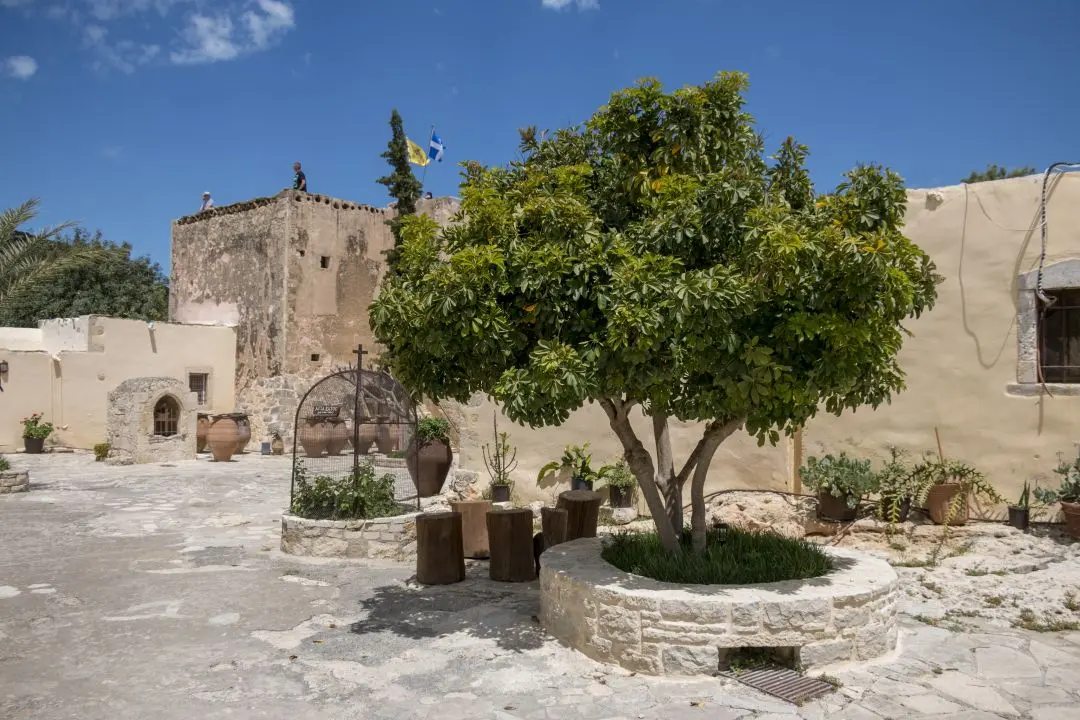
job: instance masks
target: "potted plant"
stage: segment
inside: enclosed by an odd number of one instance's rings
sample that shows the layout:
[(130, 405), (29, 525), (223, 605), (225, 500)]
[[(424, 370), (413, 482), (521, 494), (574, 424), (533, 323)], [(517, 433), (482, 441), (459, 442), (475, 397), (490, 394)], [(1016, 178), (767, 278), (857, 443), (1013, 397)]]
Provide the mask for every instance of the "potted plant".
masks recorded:
[(1034, 492), (1037, 501), (1042, 504), (1059, 503), (1063, 512), (1067, 532), (1073, 539), (1080, 539), (1080, 457), (1070, 464), (1063, 462), (1053, 471), (1062, 476), (1062, 482), (1056, 490), (1050, 490), (1042, 488), (1036, 488)]
[(612, 508), (627, 508), (632, 506), (633, 492), (636, 485), (636, 479), (625, 461), (620, 460), (605, 473), (605, 483), (609, 491), (609, 503)]
[(820, 459), (811, 456), (800, 472), (804, 484), (818, 494), (818, 518), (835, 521), (850, 521), (855, 519), (859, 503), (865, 496), (877, 489), (877, 475), (873, 472), (870, 460), (859, 460), (852, 458), (841, 452), (839, 456), (827, 455)]
[(44, 449), (44, 441), (54, 431), (54, 425), (49, 422), (42, 422), (43, 413), (34, 413), (28, 418), (24, 418), (21, 420), (23, 427), (23, 435), (25, 450), (26, 454), (41, 454)]
[(101, 443), (94, 445), (93, 450), (96, 462), (101, 462), (108, 458), (111, 447), (109, 443)]
[(932, 521), (940, 525), (964, 525), (969, 517), (969, 498), (974, 495), (996, 503), (1001, 503), (1005, 500), (990, 486), (982, 473), (964, 461), (944, 459), (933, 453), (927, 453), (922, 461), (912, 469), (916, 491), (914, 500), (925, 507)]
[(903, 451), (895, 447), (890, 447), (890, 458), (878, 473), (877, 480), (879, 494), (878, 511), (879, 519), (892, 524), (905, 522), (910, 512), (913, 500), (918, 490), (918, 484), (912, 468), (906, 461)]
[(606, 466), (598, 472), (593, 470), (591, 466), (592, 454), (588, 452), (589, 443), (579, 446), (567, 446), (564, 450), (561, 460), (548, 463), (539, 471), (537, 479), (538, 485), (550, 473), (565, 469), (571, 472), (571, 490), (593, 490), (593, 485), (595, 481), (604, 477), (610, 470), (610, 466)]
[(425, 417), (418, 422), (416, 436), (410, 440), (405, 456), (407, 468), (421, 498), (432, 497), (439, 494), (449, 472), (454, 457), (450, 446), (450, 422), (444, 418), (434, 417)]
[(516, 449), (509, 445), (507, 432), (498, 432), (497, 417), (493, 420), (495, 443), (493, 447), (486, 445), (482, 448), (482, 457), (491, 480), (491, 502), (510, 502), (513, 483), (511, 479), (511, 473), (517, 467), (516, 454)]
[(1008, 524), (1019, 530), (1023, 531), (1027, 529), (1029, 525), (1029, 501), (1030, 491), (1029, 482), (1025, 481), (1023, 487), (1020, 497), (1017, 503), (1008, 507)]

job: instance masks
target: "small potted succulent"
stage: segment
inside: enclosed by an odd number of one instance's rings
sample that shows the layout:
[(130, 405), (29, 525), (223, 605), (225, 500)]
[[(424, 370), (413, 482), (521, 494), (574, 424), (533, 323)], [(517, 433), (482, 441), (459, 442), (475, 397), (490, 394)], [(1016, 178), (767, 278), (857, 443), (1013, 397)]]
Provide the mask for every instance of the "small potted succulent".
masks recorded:
[(895, 447), (890, 447), (890, 458), (879, 473), (877, 478), (879, 495), (878, 512), (879, 519), (894, 525), (905, 522), (910, 512), (913, 500), (918, 491), (918, 483), (912, 468), (906, 461), (903, 451)]
[(1021, 494), (1017, 503), (1008, 507), (1008, 523), (1013, 527), (1022, 531), (1026, 530), (1029, 525), (1030, 499), (1030, 489), (1029, 482), (1025, 481), (1023, 487)]
[(1001, 503), (1005, 501), (988, 482), (983, 474), (965, 461), (944, 459), (933, 453), (927, 453), (922, 461), (912, 470), (917, 489), (915, 501), (924, 505), (932, 521), (940, 525), (964, 525), (969, 517), (969, 498), (973, 495), (995, 503)]
[(633, 494), (636, 483), (636, 479), (624, 459), (612, 466), (603, 468), (605, 476), (605, 483), (609, 492), (609, 503), (612, 508), (627, 508), (632, 506)]
[(1043, 488), (1035, 488), (1034, 495), (1039, 503), (1048, 505), (1056, 502), (1060, 504), (1064, 518), (1067, 532), (1072, 538), (1080, 539), (1080, 457), (1070, 464), (1063, 462), (1053, 471), (1062, 476), (1062, 482), (1056, 490), (1051, 490)]
[(407, 468), (417, 488), (420, 499), (439, 495), (454, 460), (450, 446), (450, 422), (444, 418), (426, 417), (417, 422), (416, 438), (411, 439), (405, 454)]
[(490, 477), (491, 498), (492, 502), (510, 502), (513, 483), (510, 475), (517, 466), (516, 455), (516, 449), (508, 443), (508, 433), (498, 431), (497, 416), (493, 421), (495, 440), (494, 446), (485, 445), (482, 449), (482, 457)]
[(870, 460), (859, 460), (852, 458), (841, 452), (839, 456), (827, 455), (819, 459), (812, 456), (808, 458), (806, 466), (799, 470), (804, 484), (817, 493), (819, 518), (826, 520), (846, 522), (855, 519), (860, 501), (877, 489), (877, 475), (872, 469)]
[(571, 475), (571, 490), (593, 490), (594, 482), (603, 478), (611, 470), (611, 466), (605, 466), (598, 471), (594, 471), (591, 466), (592, 454), (588, 452), (589, 443), (579, 446), (567, 446), (560, 461), (553, 461), (544, 466), (538, 473), (537, 484), (541, 483), (548, 474), (562, 470), (569, 470)]
[(44, 450), (44, 442), (54, 430), (54, 425), (49, 422), (42, 422), (43, 413), (34, 413), (28, 418), (23, 418), (21, 422), (23, 426), (23, 436), (26, 454), (41, 454)]

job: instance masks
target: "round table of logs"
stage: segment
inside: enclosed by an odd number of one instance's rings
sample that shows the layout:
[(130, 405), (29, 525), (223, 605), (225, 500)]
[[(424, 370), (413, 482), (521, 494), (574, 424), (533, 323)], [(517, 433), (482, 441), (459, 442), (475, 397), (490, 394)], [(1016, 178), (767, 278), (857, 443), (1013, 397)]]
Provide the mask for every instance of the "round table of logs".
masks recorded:
[(486, 519), (490, 551), (489, 573), (492, 580), (502, 582), (528, 582), (536, 579), (533, 547), (533, 514), (531, 509), (525, 508), (517, 509), (498, 509), (487, 512)]
[(492, 509), (492, 502), (484, 500), (450, 501), (451, 510), (461, 514), (462, 520), (462, 531), (465, 557), (475, 559), (485, 559), (490, 557), (489, 540), (486, 517), (487, 513)]

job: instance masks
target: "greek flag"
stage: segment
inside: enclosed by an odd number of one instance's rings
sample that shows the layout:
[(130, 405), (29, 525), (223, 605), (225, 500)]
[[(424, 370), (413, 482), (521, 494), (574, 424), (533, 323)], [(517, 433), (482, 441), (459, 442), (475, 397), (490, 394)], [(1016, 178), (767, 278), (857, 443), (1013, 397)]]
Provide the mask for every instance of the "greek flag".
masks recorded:
[(433, 133), (431, 136), (428, 154), (429, 158), (438, 162), (442, 162), (445, 148), (439, 136)]

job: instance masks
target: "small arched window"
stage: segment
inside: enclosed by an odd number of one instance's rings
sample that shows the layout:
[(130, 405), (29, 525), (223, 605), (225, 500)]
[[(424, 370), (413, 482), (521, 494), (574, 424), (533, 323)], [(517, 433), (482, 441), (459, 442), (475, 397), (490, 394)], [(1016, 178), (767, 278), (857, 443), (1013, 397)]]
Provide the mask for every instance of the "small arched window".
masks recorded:
[(178, 435), (178, 429), (180, 410), (179, 404), (176, 399), (170, 396), (163, 396), (156, 404), (154, 410), (154, 436), (169, 437)]

